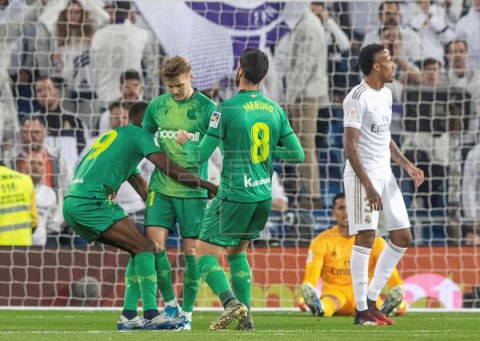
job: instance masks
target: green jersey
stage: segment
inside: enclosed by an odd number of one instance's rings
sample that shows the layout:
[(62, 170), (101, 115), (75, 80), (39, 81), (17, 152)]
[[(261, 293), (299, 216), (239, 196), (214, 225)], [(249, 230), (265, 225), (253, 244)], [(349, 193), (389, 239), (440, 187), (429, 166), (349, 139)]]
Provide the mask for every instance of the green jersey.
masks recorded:
[[(176, 142), (176, 137), (178, 130), (182, 129), (193, 134), (193, 142), (198, 143), (205, 134), (209, 124), (211, 115), (215, 108), (215, 103), (196, 89), (192, 96), (186, 100), (178, 101), (174, 100), (170, 93), (164, 94), (152, 100), (146, 110), (142, 124), (147, 130), (155, 134), (156, 140), (163, 150), (169, 157), (172, 161), (188, 170), (202, 179), (206, 180), (208, 176), (208, 162), (204, 162), (200, 164), (189, 159), (181, 144)], [(159, 192), (168, 196), (184, 198), (207, 198), (207, 191), (199, 188), (193, 188), (186, 186), (164, 174), (156, 168), (150, 180), (149, 191)]]
[(137, 166), (142, 159), (150, 154), (162, 151), (160, 147), (156, 144), (151, 134), (141, 127), (131, 124), (108, 131), (99, 137), (90, 148), (77, 167), (72, 181), (68, 189), (66, 196), (78, 196), (92, 198), (99, 198), (104, 199), (117, 190), (123, 182), (127, 180), (130, 175), (139, 173)]
[(235, 96), (219, 105), (218, 110), (212, 114), (207, 134), (220, 139), (220, 148), (223, 154), (223, 167), (219, 192), (220, 198), (231, 201), (242, 202), (256, 202), (271, 199), (271, 181), (273, 152), (281, 139), (293, 133), (285, 112), (278, 104), (265, 96), (260, 91), (242, 91)]

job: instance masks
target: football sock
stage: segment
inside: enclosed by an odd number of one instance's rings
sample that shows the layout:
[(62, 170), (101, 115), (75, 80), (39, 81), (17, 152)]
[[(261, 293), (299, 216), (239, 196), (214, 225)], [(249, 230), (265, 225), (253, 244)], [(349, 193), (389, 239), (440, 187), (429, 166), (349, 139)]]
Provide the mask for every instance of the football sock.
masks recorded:
[(363, 311), (368, 309), (367, 304), (368, 275), (369, 258), (371, 249), (355, 245), (353, 245), (351, 257), (350, 261), (351, 267), (351, 271), (356, 307), (357, 311)]
[(232, 284), (235, 295), (240, 302), (247, 306), (250, 311), (251, 301), (252, 273), (247, 257), (246, 253), (237, 254), (228, 256), (228, 260), (230, 265), (231, 275)]
[[(138, 300), (140, 296), (140, 290), (135, 270), (134, 259), (130, 258), (126, 268), (125, 277), (125, 286), (124, 305), (123, 307), (124, 311), (123, 315), (128, 318), (131, 319), (136, 316), (137, 307), (138, 303)], [(125, 311), (134, 311), (135, 315), (131, 318), (131, 313), (126, 312), (129, 316), (125, 315)]]
[(368, 288), (367, 296), (371, 301), (376, 301), (381, 291), (387, 282), (396, 266), (400, 260), (403, 256), (407, 249), (396, 246), (389, 241), (387, 245), (383, 250), (380, 255), (376, 264), (375, 271)]
[(334, 315), (336, 311), (337, 306), (335, 302), (329, 297), (328, 296), (326, 297), (321, 298), (320, 303), (321, 301), (322, 308), (324, 312), (324, 317), (330, 317)]
[[(157, 287), (155, 267), (155, 257), (153, 253), (149, 252), (144, 252), (137, 254), (134, 258), (134, 267), (140, 290), (144, 314), (151, 315), (149, 314), (158, 315), (158, 308), (156, 299), (157, 297)], [(147, 313), (147, 311), (152, 311), (151, 313)]]
[(157, 274), (157, 279), (158, 287), (163, 298), (165, 302), (167, 302), (175, 300), (175, 295), (173, 289), (171, 278), (171, 266), (166, 254), (166, 251), (161, 251), (155, 254), (155, 263)]
[(201, 276), (194, 255), (184, 255), (185, 264), (184, 281), (183, 298), (183, 305), (182, 310), (186, 312), (192, 312), (197, 294), (200, 286)]
[(215, 256), (209, 255), (205, 255), (200, 257), (197, 261), (198, 267), (202, 277), (213, 291), (220, 299), (224, 306), (231, 300), (235, 298), (232, 290), (227, 276), (225, 272), (218, 262)]

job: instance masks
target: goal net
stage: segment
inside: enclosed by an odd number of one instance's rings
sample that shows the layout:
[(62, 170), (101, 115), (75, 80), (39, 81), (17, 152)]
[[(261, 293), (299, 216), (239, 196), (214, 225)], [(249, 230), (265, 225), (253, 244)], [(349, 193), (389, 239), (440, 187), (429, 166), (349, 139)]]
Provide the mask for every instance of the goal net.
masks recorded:
[[(275, 161), (274, 168), (280, 191), (275, 194), (281, 205), (272, 214), (259, 240), (253, 241), (248, 253), (253, 273), (252, 304), (253, 308), (296, 309), (298, 286), (302, 283), (309, 242), (318, 234), (336, 224), (331, 213), (333, 197), (343, 190), (342, 174), (344, 166), (342, 99), (362, 78), (357, 64), (358, 54), (363, 43), (384, 43), (394, 56), (396, 75), (390, 87), (393, 95), (392, 118), (389, 126), (393, 139), (408, 158), (426, 172), (426, 183), (416, 190), (408, 175), (396, 165), (392, 166), (408, 208), (414, 240), (398, 268), (404, 281), (407, 302), (411, 308), (442, 309), (480, 308), (480, 226), (477, 218), (479, 182), (477, 139), (480, 104), (480, 79), (475, 60), (479, 60), (480, 46), (465, 46), (473, 41), (464, 31), (462, 19), (475, 9), (466, 1), (433, 1), (425, 11), (406, 1), (385, 13), (380, 9), (381, 1), (327, 1), (310, 6), (309, 2), (225, 1), (221, 2), (132, 0), (122, 2), (95, 0), (51, 0), (44, 6), (42, 1), (12, 0), (0, 6), (0, 139), (4, 164), (31, 176), (36, 184), (39, 223), (31, 246), (0, 246), (0, 307), (122, 307), (125, 269), (129, 257), (127, 253), (96, 243), (89, 245), (66, 225), (61, 212), (63, 198), (78, 160), (98, 135), (118, 125), (122, 110), (128, 110), (127, 101), (148, 100), (167, 91), (157, 71), (164, 57), (178, 55), (189, 58), (194, 75), (193, 86), (219, 103), (236, 93), (235, 70), (240, 54), (247, 46), (265, 50), (270, 59), (270, 69), (261, 90), (288, 110), (290, 121), (306, 152), (306, 162), (299, 166)], [(184, 265), (179, 234), (174, 231), (167, 242), (175, 290), (181, 301)], [(132, 189), (123, 187), (117, 198), (139, 226), (143, 225), (144, 204)], [(195, 306), (203, 308), (221, 307), (219, 300), (203, 283)], [(0, 235), (9, 228), (4, 217), (8, 214), (6, 195), (2, 194), (0, 204)], [(141, 170), (147, 177), (152, 171), (151, 165), (142, 162)], [(219, 180), (213, 160), (210, 177)], [(40, 169), (31, 161), (40, 159)]]

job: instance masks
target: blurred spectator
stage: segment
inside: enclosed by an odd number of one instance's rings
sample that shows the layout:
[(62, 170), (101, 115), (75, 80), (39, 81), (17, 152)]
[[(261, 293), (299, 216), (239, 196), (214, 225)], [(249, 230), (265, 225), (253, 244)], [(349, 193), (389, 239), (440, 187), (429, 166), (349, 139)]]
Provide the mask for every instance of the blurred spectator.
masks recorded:
[(435, 2), (431, 3), (430, 0), (419, 0), (415, 1), (412, 18), (406, 23), (416, 32), (417, 32), (421, 40), (424, 53), (424, 58), (429, 57), (434, 58), (443, 64), (444, 56), (444, 45), (449, 41), (453, 39), (455, 33), (453, 28), (449, 25), (449, 21), (446, 10), (442, 5)]
[[(36, 26), (36, 20), (42, 8), (42, 2), (36, 1), (32, 6), (27, 7), (24, 0), (12, 0), (6, 1), (9, 5), (0, 13), (0, 22), (4, 22), (5, 18), (20, 20), (17, 30), (8, 29), (8, 34), (15, 40), (10, 44), (11, 54), (9, 73), (11, 78), (14, 83), (14, 93), (17, 103), (20, 118), (25, 114), (33, 111), (32, 106), (33, 93), (31, 85), (35, 65), (34, 61)], [(23, 16), (29, 12), (28, 18)], [(10, 13), (10, 8), (14, 13)]]
[[(44, 186), (54, 189), (59, 208), (63, 201), (63, 196), (70, 182), (70, 178), (66, 164), (61, 157), (58, 149), (46, 145), (44, 141), (47, 133), (43, 117), (39, 116), (33, 116), (23, 120), (21, 125), (20, 136), (20, 144), (17, 149), (16, 160), (16, 169), (23, 173), (27, 173), (28, 162), (35, 156), (41, 155), (45, 169), (42, 178)], [(54, 224), (48, 224), (47, 231), (48, 234), (54, 236), (60, 233), (63, 220), (62, 210), (57, 210), (54, 220)]]
[(465, 40), (467, 43), (469, 48), (468, 51), (468, 67), (470, 68), (480, 70), (480, 34), (477, 32), (480, 32), (480, 0), (472, 0), (472, 5), (470, 9), (466, 15), (459, 19), (456, 25), (456, 34), (455, 32), (456, 39)]
[(441, 71), (441, 62), (432, 58), (427, 58), (420, 65), (422, 70), (421, 87), (415, 87), (407, 88), (405, 93), (406, 103), (404, 124), (405, 128), (403, 147), (406, 156), (415, 163), (424, 171), (426, 180), (419, 188), (416, 203), (418, 208), (432, 208), (446, 205), (447, 183), (447, 175), (449, 164), (458, 158), (456, 145), (453, 141), (452, 136), (457, 136), (461, 128), (461, 124), (458, 124), (457, 116), (462, 114), (448, 108), (450, 102), (449, 91)]
[(382, 44), (382, 32), (385, 27), (393, 28), (398, 28), (400, 34), (398, 38), (401, 39), (401, 43), (398, 47), (398, 51), (397, 55), (405, 59), (408, 63), (412, 63), (420, 61), (423, 59), (423, 51), (420, 38), (417, 33), (410, 28), (400, 26), (400, 20), (401, 16), (400, 11), (400, 6), (398, 1), (385, 1), (380, 4), (378, 11), (378, 15), (381, 23), (381, 27), (370, 31), (366, 34), (361, 47), (374, 43)]
[[(128, 70), (121, 74), (120, 79), (120, 84), (121, 98), (117, 99), (117, 101), (128, 101), (135, 102), (142, 99), (143, 95), (143, 85), (142, 80), (140, 75), (137, 71), (133, 70)], [(106, 110), (101, 116), (98, 129), (101, 134), (113, 128), (112, 127), (109, 122), (110, 118), (110, 110)]]
[(473, 222), (480, 222), (480, 144), (478, 144), (470, 150), (465, 161), (462, 182), (462, 204), (464, 217)]
[(154, 36), (147, 30), (135, 26), (132, 22), (134, 18), (130, 1), (113, 1), (114, 10), (112, 13), (114, 22), (96, 31), (93, 37), (91, 48), (91, 59), (94, 75), (95, 90), (98, 98), (102, 101), (101, 105), (105, 108), (108, 104), (122, 96), (118, 84), (118, 80), (123, 72), (132, 69), (142, 75), (146, 89), (146, 97), (150, 98), (157, 93), (157, 84), (158, 52), (159, 48)]
[(59, 149), (61, 157), (65, 160), (70, 174), (72, 175), (79, 156), (86, 146), (88, 136), (88, 132), (84, 127), (83, 121), (74, 114), (64, 110), (61, 101), (59, 90), (50, 78), (40, 78), (35, 83), (35, 89), (36, 99), (40, 106), (46, 125), (48, 134), (45, 140), (46, 144)]
[(0, 246), (28, 246), (32, 245), (32, 231), (37, 225), (38, 216), (35, 199), (35, 194), (32, 179), (28, 176), (7, 168), (2, 162), (0, 153)]
[(50, 76), (54, 79), (63, 83), (65, 90), (65, 104), (67, 109), (78, 114), (86, 125), (89, 130), (97, 124), (98, 120), (98, 109), (96, 104), (91, 65), (90, 58), (90, 47), (93, 34), (95, 29), (92, 14), (81, 5), (80, 1), (75, 0), (71, 0), (68, 4), (66, 8), (61, 11), (56, 22), (55, 37), (55, 48), (53, 56), (53, 68)]
[[(40, 17), (36, 26), (35, 51), (35, 61), (37, 68), (38, 75), (42, 77), (50, 77), (52, 72), (56, 42), (56, 32), (57, 24), (60, 14), (74, 1), (78, 3), (82, 9), (89, 12), (90, 16), (93, 21), (94, 30), (108, 23), (109, 21), (109, 15), (103, 8), (103, 0), (57, 0), (53, 1), (41, 0), (46, 3), (44, 10)], [(77, 27), (76, 31), (82, 30), (82, 27)], [(77, 17), (81, 20), (84, 18)], [(69, 29), (74, 27), (72, 25)]]
[(108, 114), (108, 120), (105, 126), (100, 129), (99, 133), (102, 134), (112, 129), (128, 124), (129, 119), (128, 118), (128, 112), (130, 107), (133, 102), (125, 101), (114, 101), (109, 107), (107, 112)]
[(471, 101), (468, 128), (464, 136), (463, 143), (469, 145), (474, 144), (477, 139), (477, 135), (480, 127), (479, 120), (475, 113), (480, 113), (480, 71), (473, 69), (467, 67), (468, 45), (466, 41), (462, 40), (453, 40), (446, 45), (446, 54), (445, 52), (447, 70), (446, 75), (447, 83), (451, 86), (456, 88), (463, 89), (469, 93), (474, 100)]
[[(300, 193), (297, 204), (302, 209), (316, 209), (324, 207), (324, 203), (320, 195), (320, 184), (316, 142), (318, 113), (321, 106), (325, 107), (329, 105), (327, 63), (327, 48), (325, 32), (320, 20), (307, 8), (302, 18), (291, 32), (290, 32), (279, 42), (275, 56), (280, 75), (284, 76), (286, 102), (293, 129), (298, 135), (305, 152), (305, 162), (298, 166), (300, 177), (299, 185), (303, 185), (304, 193)], [(297, 185), (297, 194), (300, 189)]]
[(310, 7), (311, 11), (320, 19), (325, 30), (325, 34), (328, 46), (328, 72), (330, 76), (329, 87), (331, 91), (331, 97), (335, 103), (342, 103), (345, 92), (347, 86), (348, 66), (347, 60), (351, 45), (350, 41), (348, 37), (337, 23), (329, 14), (324, 2), (311, 2)]
[(0, 152), (3, 152), (4, 162), (8, 165), (12, 163), (12, 150), (15, 135), (18, 130), (18, 114), (11, 88), (11, 84), (8, 71), (11, 61), (11, 56), (12, 42), (16, 41), (18, 37), (22, 36), (25, 23), (35, 21), (44, 3), (39, 1), (31, 6), (25, 8), (23, 3), (19, 1), (11, 1), (1, 0), (0, 3)]
[(46, 166), (44, 158), (41, 152), (31, 152), (25, 165), (24, 173), (31, 176), (33, 182), (36, 195), (36, 201), (38, 213), (38, 224), (33, 234), (33, 245), (43, 246), (46, 245), (47, 237), (47, 233), (52, 234), (57, 234), (60, 229), (60, 225), (58, 221), (57, 209), (59, 207), (55, 191), (50, 187), (45, 185)]
[(387, 26), (382, 29), (381, 44), (385, 46), (389, 51), (395, 64), (397, 71), (393, 82), (385, 84), (392, 92), (392, 95), (394, 102), (402, 102), (403, 88), (408, 82), (417, 83), (421, 81), (421, 73), (419, 69), (407, 61), (405, 57), (401, 53), (402, 39), (400, 29), (395, 26)]

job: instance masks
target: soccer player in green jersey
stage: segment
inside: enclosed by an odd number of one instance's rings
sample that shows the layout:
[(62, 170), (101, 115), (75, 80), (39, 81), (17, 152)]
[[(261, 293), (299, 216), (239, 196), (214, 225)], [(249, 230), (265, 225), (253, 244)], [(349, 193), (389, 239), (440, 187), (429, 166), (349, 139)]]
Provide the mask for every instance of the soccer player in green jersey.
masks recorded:
[(129, 116), (131, 124), (111, 130), (99, 137), (91, 147), (79, 164), (66, 194), (63, 205), (63, 214), (68, 225), (89, 242), (96, 241), (119, 248), (131, 254), (144, 310), (144, 321), (137, 326), (146, 329), (162, 329), (156, 299), (157, 286), (155, 264), (155, 244), (139, 232), (134, 223), (119, 205), (110, 200), (110, 196), (115, 193), (126, 179), (143, 199), (147, 199), (147, 184), (136, 167), (145, 156), (157, 167), (170, 176), (193, 187), (201, 186), (213, 194), (217, 191), (214, 185), (200, 179), (172, 162), (152, 138), (151, 134), (140, 126), (145, 106), (137, 103), (130, 109)]
[[(208, 207), (200, 229), (199, 239), (197, 243), (197, 263), (203, 278), (222, 302), (225, 309), (221, 317), (210, 325), (210, 330), (225, 329), (235, 319), (239, 319), (238, 330), (250, 330), (254, 328), (252, 317), (249, 313), (251, 301), (251, 271), (247, 258), (246, 250), (250, 240), (258, 238), (267, 221), (271, 205), (271, 183), (273, 154), (288, 162), (304, 162), (304, 152), (287, 119), (286, 113), (279, 105), (262, 94), (259, 90), (259, 84), (268, 70), (268, 58), (261, 50), (248, 48), (243, 52), (239, 61), (236, 77), (239, 93), (232, 98), (220, 104), (217, 111), (212, 114), (206, 135), (197, 146), (192, 140), (194, 135), (185, 131), (180, 131), (177, 138), (192, 159), (204, 162), (218, 145), (223, 154), (223, 167), (218, 195)], [(226, 250), (231, 272), (233, 292), (227, 277), (218, 260)]]
[[(195, 260), (195, 244), (199, 231), (199, 227), (204, 215), (208, 193), (204, 189), (188, 187), (168, 177), (157, 168), (151, 177), (145, 217), (146, 236), (155, 242), (157, 250), (155, 257), (159, 289), (165, 302), (165, 308), (162, 317), (167, 325), (171, 325), (174, 318), (179, 318), (181, 325), (180, 329), (191, 330), (192, 313), (201, 279)], [(207, 162), (200, 163), (189, 160), (182, 146), (177, 143), (175, 138), (179, 129), (183, 129), (193, 134), (193, 141), (199, 142), (207, 130), (211, 115), (216, 106), (210, 99), (192, 87), (193, 74), (188, 60), (178, 55), (162, 62), (161, 74), (169, 91), (151, 101), (146, 110), (142, 125), (155, 136), (157, 142), (170, 159), (202, 179), (207, 179)], [(176, 299), (171, 280), (171, 267), (166, 254), (166, 241), (169, 231), (175, 228), (175, 222), (179, 223), (183, 246), (185, 265), (183, 284), (183, 305), (181, 310)], [(130, 289), (126, 288), (126, 296)]]

